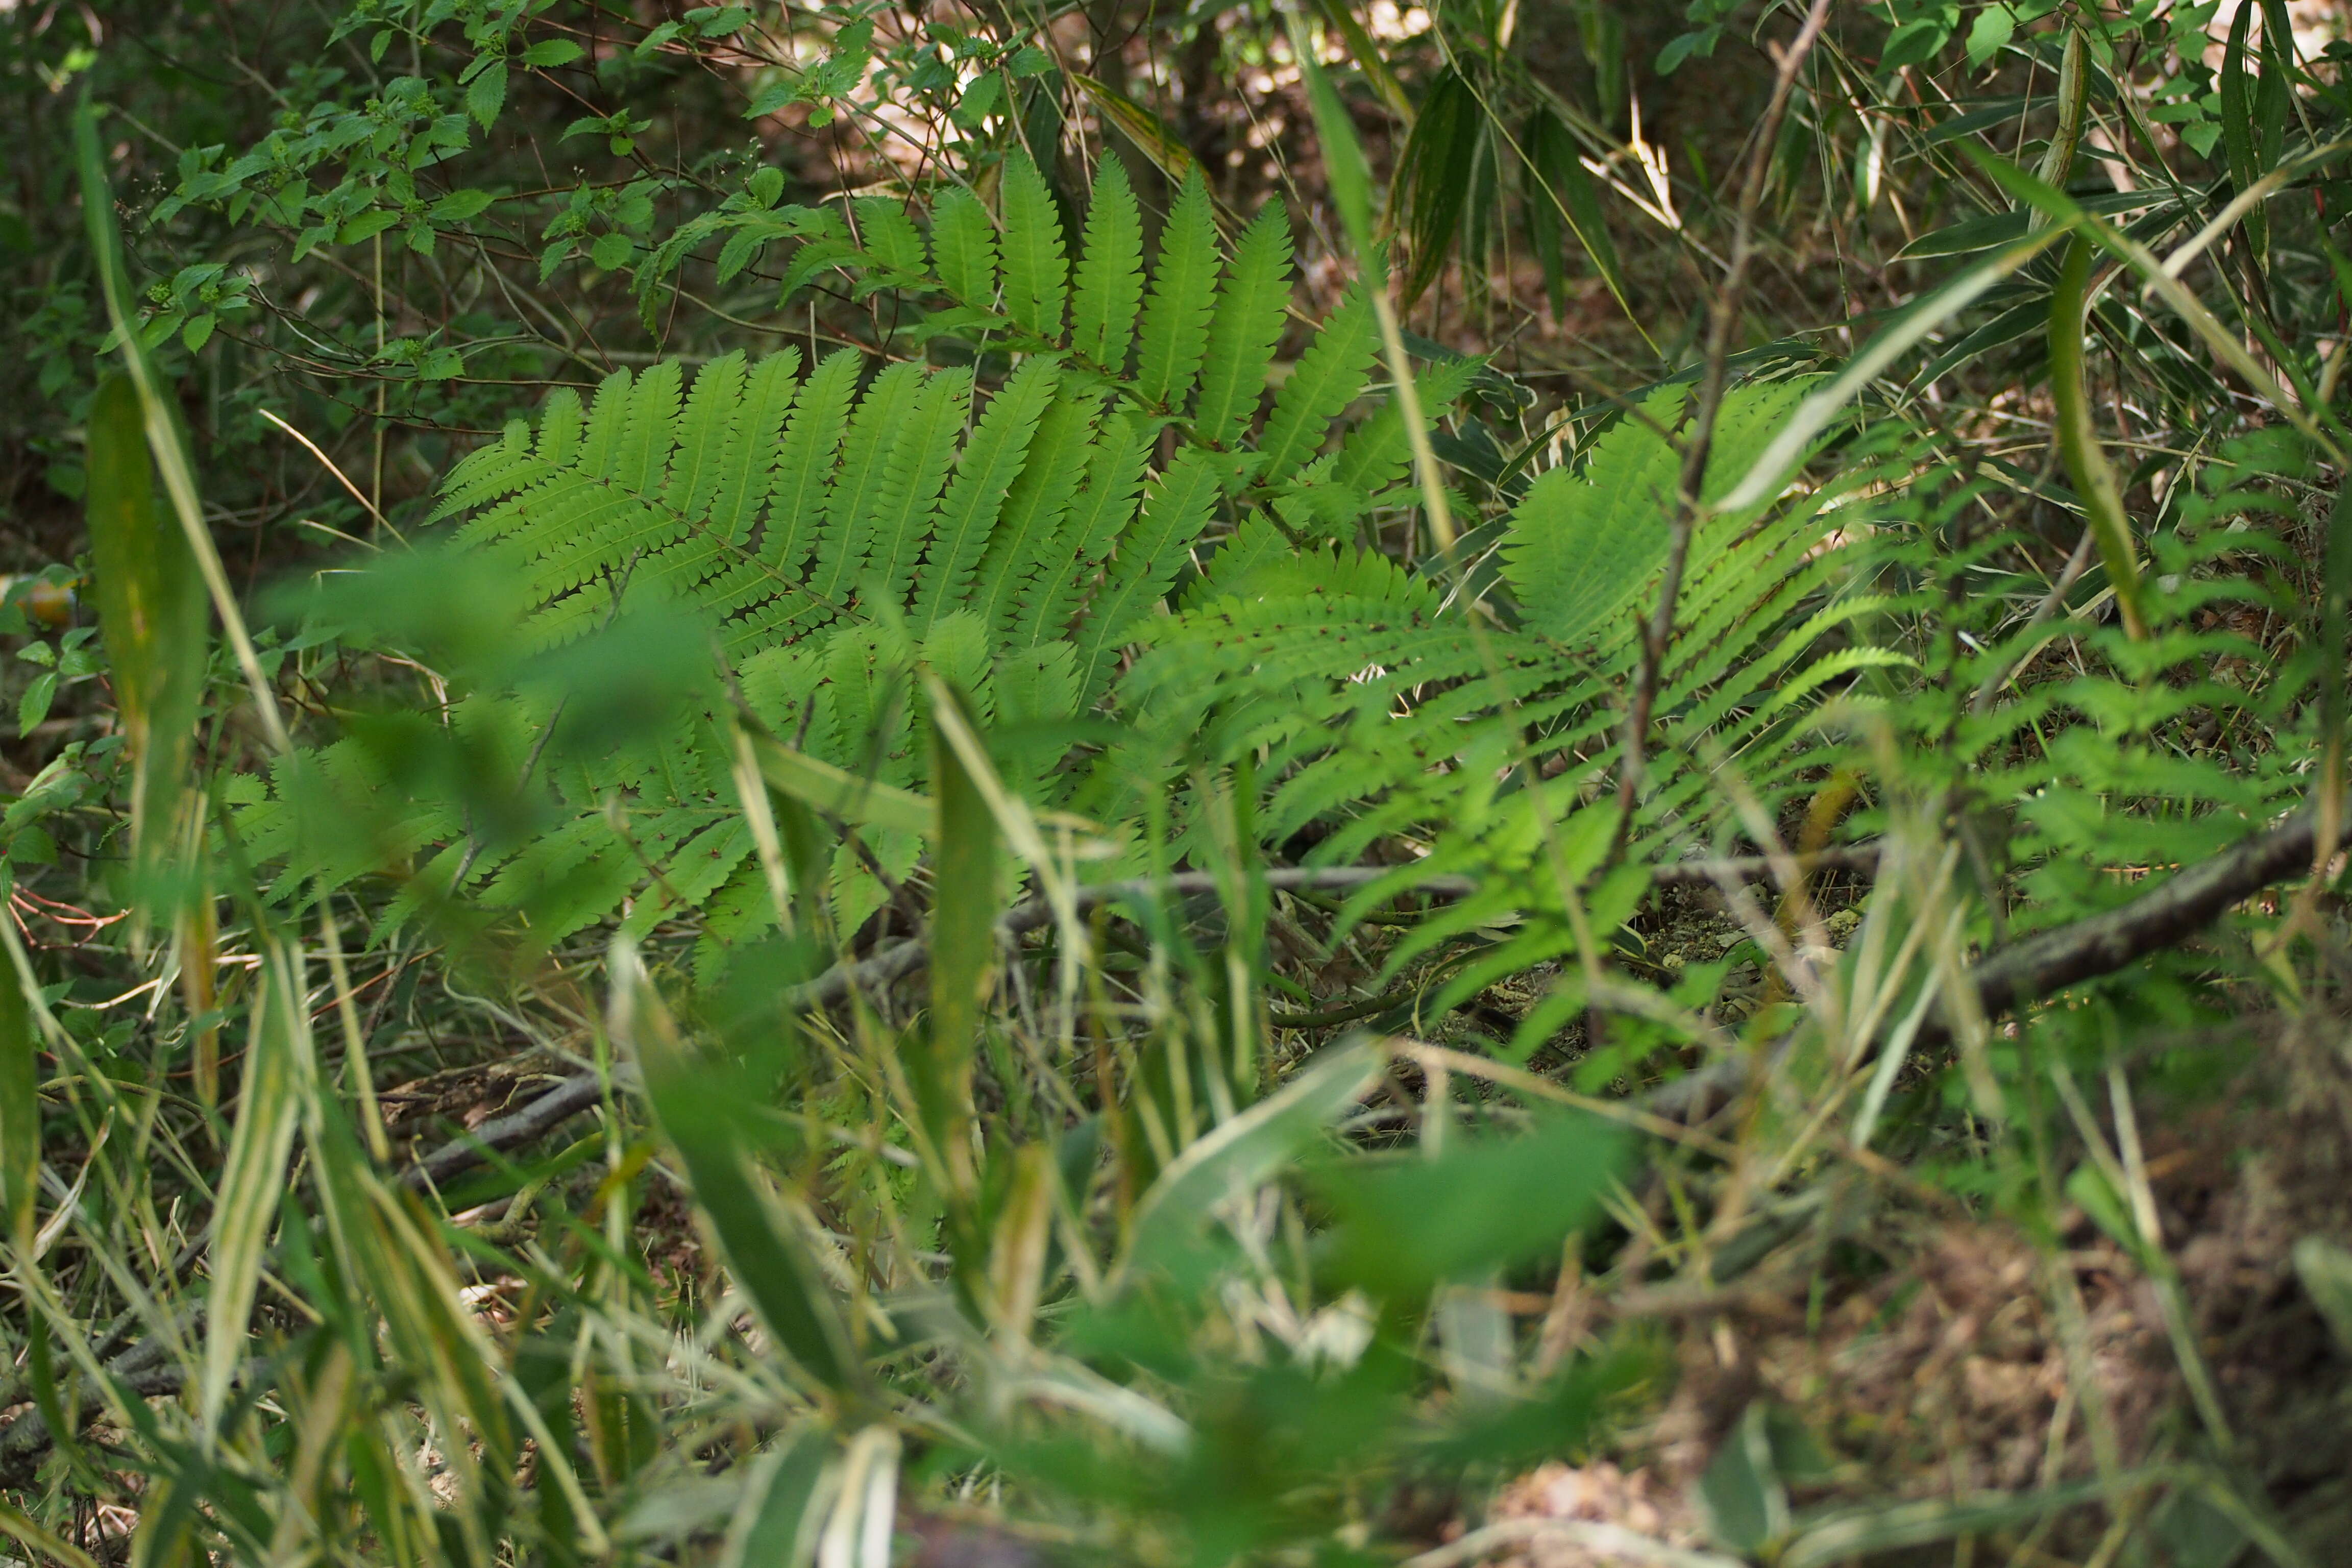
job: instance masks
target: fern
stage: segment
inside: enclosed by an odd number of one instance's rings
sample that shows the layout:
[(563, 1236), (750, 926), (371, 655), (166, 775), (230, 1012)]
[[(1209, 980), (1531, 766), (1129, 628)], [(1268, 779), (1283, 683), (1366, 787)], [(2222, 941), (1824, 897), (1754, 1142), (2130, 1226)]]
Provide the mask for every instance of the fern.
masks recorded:
[[(1639, 665), (1634, 605), (1647, 604), (1667, 548), (1679, 458), (1660, 428), (1678, 417), (1683, 394), (1669, 388), (1591, 444), (1582, 464), (1540, 476), (1507, 520), (1504, 550), (1519, 625), (1475, 630), (1432, 579), (1361, 551), (1302, 556), (1278, 547), (1270, 527), (1254, 523), (1219, 552), (1177, 616), (1158, 623), (1122, 696), (1131, 710), (1150, 713), (1189, 755), (1222, 762), (1247, 756), (1274, 786), (1260, 813), (1260, 832), (1275, 841), (1321, 822), (1317, 859), (1353, 860), (1384, 835), (1402, 833), (1435, 846), (1398, 883), (1474, 866), (1493, 874), (1492, 889), (1425, 928), (1398, 963), (1444, 934), (1504, 919), (1528, 925), (1512, 966), (1561, 955), (1570, 944), (1552, 858), (1560, 843), (1608, 843), (1614, 805), (1582, 802), (1574, 788), (1615, 762), (1625, 692)], [(1660, 757), (1736, 756), (1751, 786), (1769, 801), (1806, 760), (1799, 721), (1821, 696), (1903, 655), (1844, 638), (1887, 602), (1839, 590), (1853, 568), (1846, 552), (1823, 549), (1825, 491), (1770, 514), (1711, 516), (1695, 542), (1652, 743)], [(1781, 383), (1736, 389), (1727, 401), (1702, 493), (1717, 497), (1736, 483), (1804, 388)], [(1656, 855), (1708, 809), (1706, 767), (1664, 767), (1632, 827), (1636, 849)], [(1497, 795), (1496, 780), (1515, 763), (1575, 759), (1560, 782)], [(1636, 894), (1614, 884), (1602, 903), (1612, 908)]]
[[(969, 192), (950, 192), (932, 207), (929, 244), (898, 204), (871, 197), (856, 204), (858, 236), (814, 239), (819, 264), (944, 299), (941, 330), (1000, 337), (1019, 357), (1000, 384), (982, 384), (970, 369), (868, 362), (845, 350), (803, 371), (797, 351), (613, 374), (586, 404), (567, 391), (551, 395), (534, 431), (520, 421), (452, 471), (433, 519), (455, 521), (452, 547), (513, 578), (523, 599), (523, 651), (558, 649), (652, 605), (707, 622), (745, 699), (766, 723), (849, 773), (907, 785), (920, 775), (919, 665), (949, 678), (977, 710), (1042, 733), (1109, 699), (1132, 646), (1162, 620), (1168, 595), (1224, 524), (1231, 491), (1255, 521), (1215, 554), (1222, 578), (1244, 557), (1275, 571), (1289, 548), (1265, 515), (1307, 509), (1337, 531), (1381, 502), (1408, 446), (1391, 409), (1323, 456), (1337, 419), (1363, 392), (1374, 340), (1368, 302), (1356, 296), (1309, 342), (1267, 417), (1262, 464), (1243, 458), (1287, 310), (1288, 233), (1277, 213), (1262, 216), (1226, 268), (1197, 177), (1181, 194), (1147, 281), (1135, 196), (1114, 163), (1097, 179), (1075, 272), (1051, 193), (1035, 169), (1016, 157), (1003, 174), (1001, 226)], [(769, 918), (760, 877), (733, 805), (730, 757), (709, 703), (697, 699), (642, 743), (612, 754), (546, 763), (540, 780), (571, 820), (525, 849), (477, 834), (467, 813), (425, 798), (403, 803), (350, 742), (329, 750), (300, 789), (391, 818), (377, 842), (387, 855), (425, 858), (409, 908), (436, 887), (526, 915), (543, 942), (629, 908), (631, 930), (701, 909), (709, 958)], [(488, 773), (520, 776), (559, 713), (549, 698), (484, 693), (468, 710), (503, 748)], [(882, 895), (866, 860), (903, 876), (920, 848), (907, 836), (876, 833), (835, 856), (837, 919), (853, 925)], [(1014, 743), (1007, 765), (1048, 799), (1076, 786), (1049, 742)], [(290, 773), (277, 800), (248, 806), (248, 827), (287, 854)], [(1457, 364), (1431, 376), (1433, 410), (1468, 384)], [(1173, 419), (1172, 457), (1153, 461)]]

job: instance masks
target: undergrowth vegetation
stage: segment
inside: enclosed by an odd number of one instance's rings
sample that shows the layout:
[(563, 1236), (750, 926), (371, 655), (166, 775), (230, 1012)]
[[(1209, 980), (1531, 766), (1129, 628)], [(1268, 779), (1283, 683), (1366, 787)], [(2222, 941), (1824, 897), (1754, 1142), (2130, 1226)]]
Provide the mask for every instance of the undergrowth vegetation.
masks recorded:
[(2261, 0), (1500, 4), (885, 8), (332, 0), (281, 8), (0, 6), (21, 168), (0, 209), (9, 289), (0, 530), (18, 733), (0, 752), (0, 1562), (81, 1564), (2329, 1564), (2352, 1530), (2352, 1055), (2347, 1052), (2347, 655), (2352, 54), (2334, 7)]

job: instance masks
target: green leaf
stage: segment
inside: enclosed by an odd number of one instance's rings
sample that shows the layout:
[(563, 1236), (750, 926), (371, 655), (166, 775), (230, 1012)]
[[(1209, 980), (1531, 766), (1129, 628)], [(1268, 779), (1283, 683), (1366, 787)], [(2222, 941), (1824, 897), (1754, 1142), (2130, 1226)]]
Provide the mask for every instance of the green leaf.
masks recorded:
[(1016, 153), (1004, 164), (1003, 182), (1003, 256), (1005, 312), (1015, 321), (1047, 341), (1058, 341), (1063, 331), (1067, 270), (1061, 217), (1045, 180), (1024, 153)]
[(517, 58), (518, 63), (528, 68), (547, 68), (563, 65), (581, 58), (585, 51), (578, 42), (566, 38), (545, 39), (532, 45)]
[(43, 673), (33, 680), (20, 698), (19, 708), (19, 736), (28, 735), (47, 716), (53, 701), (58, 678), (55, 670)]
[(628, 266), (635, 249), (634, 242), (625, 234), (608, 232), (598, 237), (590, 248), (591, 259), (597, 268), (607, 272), (619, 271)]
[(1320, 63), (1302, 21), (1295, 15), (1290, 25), (1294, 56), (1302, 64), (1328, 181), (1351, 246), (1360, 263), (1367, 265), (1374, 247), (1371, 171), (1351, 121)]
[(2094, 1481), (2046, 1491), (1865, 1505), (1846, 1509), (1807, 1521), (1776, 1561), (1779, 1568), (1839, 1568), (1874, 1554), (1948, 1541), (1966, 1534), (2010, 1530), (2065, 1508), (2075, 1507), (2100, 1495), (2100, 1483)]
[(496, 121), (502, 109), (507, 95), (509, 69), (502, 62), (482, 69), (468, 85), (465, 100), (466, 110), (485, 131)]
[(1115, 158), (1102, 159), (1093, 189), (1085, 227), (1084, 251), (1076, 268), (1071, 345), (1076, 353), (1117, 375), (1125, 370), (1142, 293), (1140, 216), (1135, 196), (1124, 170)]
[(1437, 278), (1449, 253), (1469, 196), (1474, 165), (1487, 131), (1486, 114), (1476, 91), (1460, 73), (1449, 68), (1441, 71), (1427, 91), (1399, 163), (1395, 200), (1397, 226), (1410, 237), (1410, 262), (1402, 289), (1402, 305), (1408, 309)]
[(1222, 445), (1236, 440), (1255, 413), (1265, 387), (1273, 353), (1286, 320), (1291, 241), (1286, 216), (1279, 202), (1269, 204), (1243, 237), (1210, 324), (1200, 390), (1193, 414), (1194, 432), (1203, 439)]
[(1381, 1295), (1401, 1300), (1417, 1297), (1441, 1282), (1464, 1281), (1542, 1256), (1556, 1256), (1564, 1237), (1584, 1225), (1626, 1155), (1624, 1139), (1614, 1124), (1588, 1115), (1551, 1113), (1524, 1134), (1451, 1143), (1440, 1157), (1350, 1157), (1328, 1163), (1317, 1176), (1336, 1216), (1333, 1266), (1338, 1274)]
[(2017, 14), (2005, 0), (1993, 0), (1979, 12), (1971, 26), (1966, 47), (1970, 70), (1981, 69), (1992, 58), (2008, 46), (2015, 33), (2018, 23)]
[(1749, 1404), (1701, 1478), (1699, 1490), (1710, 1533), (1717, 1545), (1746, 1553), (1760, 1552), (1786, 1533), (1790, 1524), (1789, 1499), (1777, 1469), (1766, 1422), (1766, 1405), (1759, 1401)]
[(430, 210), (430, 216), (436, 222), (451, 224), (464, 222), (485, 211), (493, 204), (494, 198), (488, 192), (469, 188), (455, 191), (436, 203)]
[(173, 833), (189, 779), (194, 729), (207, 663), (205, 589), (184, 531), (157, 506), (155, 479), (140, 398), (128, 374), (116, 374), (100, 384), (88, 419), (89, 480), (87, 511), (100, 628), (111, 666), (118, 713), (134, 763), (131, 805), (133, 858), (149, 870)]
[(1951, 35), (1952, 24), (1942, 16), (1928, 16), (1916, 18), (1898, 26), (1890, 34), (1880, 58), (1879, 67), (1882, 72), (1891, 72), (1928, 59), (1942, 48)]

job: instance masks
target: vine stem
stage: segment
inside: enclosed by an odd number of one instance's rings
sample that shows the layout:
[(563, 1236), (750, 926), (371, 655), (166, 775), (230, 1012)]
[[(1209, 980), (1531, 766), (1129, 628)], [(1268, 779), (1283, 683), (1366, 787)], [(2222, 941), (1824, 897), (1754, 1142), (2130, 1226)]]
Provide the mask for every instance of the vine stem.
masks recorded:
[(1813, 0), (1797, 34), (1778, 54), (1773, 90), (1753, 139), (1735, 214), (1733, 240), (1723, 283), (1711, 304), (1703, 372), (1677, 487), (1668, 556), (1656, 605), (1642, 631), (1640, 665), (1626, 716), (1619, 796), (1619, 818), (1609, 858), (1612, 865), (1624, 852), (1645, 767), (1647, 742), (1690, 546), (1703, 513), (1702, 488), (1728, 374), (1728, 363), (1755, 248), (1754, 222), (1769, 171), (1772, 154), (1799, 71), (1824, 29), (1832, 0)]

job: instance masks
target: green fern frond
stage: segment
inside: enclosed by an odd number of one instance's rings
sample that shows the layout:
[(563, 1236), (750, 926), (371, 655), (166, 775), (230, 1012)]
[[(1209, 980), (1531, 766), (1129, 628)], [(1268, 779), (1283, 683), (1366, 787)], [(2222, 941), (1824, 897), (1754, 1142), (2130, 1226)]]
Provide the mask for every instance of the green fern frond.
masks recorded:
[(995, 628), (1007, 628), (1017, 602), (1074, 499), (1085, 473), (1102, 400), (1097, 394), (1086, 393), (1059, 398), (1045, 410), (1031, 445), (1030, 460), (1009, 496), (977, 572), (969, 604)]
[(856, 351), (841, 349), (817, 365), (793, 407), (774, 467), (761, 562), (782, 576), (798, 575), (814, 548), (820, 531), (821, 505), (846, 431), (848, 415), (861, 365)]
[(1214, 467), (1196, 451), (1186, 449), (1150, 489), (1135, 526), (1120, 539), (1107, 583), (1091, 605), (1076, 637), (1076, 669), (1083, 703), (1090, 706), (1111, 681), (1118, 651), (1133, 637), (1141, 618), (1161, 601), (1213, 513), (1221, 491)]
[(1016, 574), (1025, 582), (1016, 594), (1016, 613), (1006, 642), (1013, 648), (1026, 648), (1060, 640), (1079, 610), (1083, 597), (1110, 557), (1121, 531), (1134, 517), (1145, 481), (1152, 434), (1124, 415), (1114, 414), (1105, 420), (1093, 446), (1084, 489), (1040, 552), (1034, 571)]
[(1512, 515), (1503, 569), (1528, 629), (1564, 646), (1614, 633), (1622, 612), (1667, 556), (1681, 458), (1661, 430), (1672, 427), (1684, 398), (1677, 387), (1651, 398), (1599, 437), (1580, 471), (1554, 468), (1534, 481)]
[(866, 389), (849, 422), (840, 471), (824, 500), (815, 567), (807, 584), (814, 596), (829, 604), (844, 604), (856, 590), (871, 542), (871, 523), (884, 507), (894, 478), (894, 464), (902, 464), (905, 441), (927, 387), (923, 365), (904, 361), (886, 368)]

